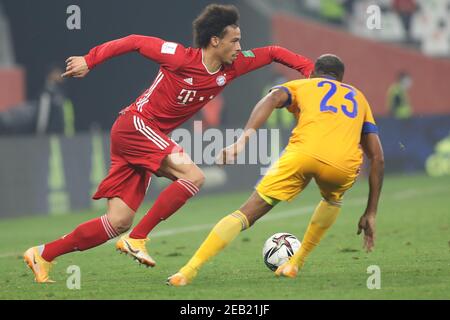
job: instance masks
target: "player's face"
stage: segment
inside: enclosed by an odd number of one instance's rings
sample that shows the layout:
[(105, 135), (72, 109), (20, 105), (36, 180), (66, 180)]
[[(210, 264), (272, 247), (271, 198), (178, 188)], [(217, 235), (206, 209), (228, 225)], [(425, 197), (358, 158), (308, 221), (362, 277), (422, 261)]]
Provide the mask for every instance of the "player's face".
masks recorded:
[(223, 63), (230, 64), (237, 58), (238, 54), (241, 50), (240, 42), (241, 38), (241, 32), (239, 27), (228, 26), (226, 29), (226, 32), (224, 36), (220, 41), (218, 46), (219, 54)]

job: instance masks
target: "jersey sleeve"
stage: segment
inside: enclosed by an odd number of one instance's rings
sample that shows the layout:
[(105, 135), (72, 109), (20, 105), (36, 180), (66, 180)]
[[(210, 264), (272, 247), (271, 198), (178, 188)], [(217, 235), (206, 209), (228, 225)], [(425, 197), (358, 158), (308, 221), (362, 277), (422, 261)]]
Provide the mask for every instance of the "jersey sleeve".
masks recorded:
[(378, 134), (379, 131), (372, 113), (371, 108), (365, 97), (363, 97), (363, 101), (365, 113), (363, 121), (362, 131), (362, 135), (363, 134), (373, 133)]
[(297, 80), (293, 80), (295, 81), (286, 82), (286, 83), (275, 86), (270, 89), (269, 92), (274, 90), (277, 89), (282, 90), (286, 92), (288, 96), (288, 98), (286, 101), (280, 108), (287, 108), (288, 111), (292, 113), (297, 113), (298, 109), (299, 110), (298, 106), (297, 93)]
[(273, 62), (279, 63), (296, 70), (306, 77), (309, 77), (313, 70), (314, 66), (313, 62), (309, 59), (303, 56), (294, 53), (284, 48), (277, 46), (268, 46), (240, 52), (234, 64), (238, 76), (242, 75), (269, 64)]
[(84, 56), (89, 69), (91, 69), (105, 61), (113, 57), (121, 55), (130, 52), (136, 52), (170, 70), (174, 71), (180, 67), (183, 63), (186, 49), (180, 44), (172, 42), (168, 42), (156, 37), (137, 35), (131, 35), (126, 37), (104, 43), (91, 49), (87, 55)]

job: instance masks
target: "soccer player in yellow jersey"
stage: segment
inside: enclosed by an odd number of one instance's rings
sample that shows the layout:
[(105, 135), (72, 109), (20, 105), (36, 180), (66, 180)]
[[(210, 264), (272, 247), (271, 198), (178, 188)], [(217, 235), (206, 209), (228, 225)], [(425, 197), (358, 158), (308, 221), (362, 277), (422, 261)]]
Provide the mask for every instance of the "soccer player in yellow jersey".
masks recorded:
[(286, 108), (296, 116), (298, 122), (292, 134), (284, 153), (258, 184), (255, 191), (240, 209), (227, 216), (217, 223), (190, 261), (167, 281), (169, 285), (184, 286), (193, 280), (201, 266), (210, 258), (226, 247), (241, 231), (250, 227), (257, 220), (273, 208), (278, 202), (291, 200), (303, 190), (313, 178), (316, 182), (323, 198), (316, 208), (304, 236), (300, 249), (284, 264), (275, 271), (276, 275), (294, 278), (310, 253), (320, 241), (339, 214), (344, 194), (354, 183), (363, 159), (363, 150), (370, 161), (369, 192), (366, 209), (359, 221), (357, 235), (364, 229), (364, 246), (368, 252), (374, 247), (375, 229), (375, 221), (384, 173), (384, 159), (377, 128), (369, 105), (362, 92), (350, 85), (343, 83), (344, 65), (336, 55), (326, 54), (316, 59), (314, 72), (310, 79), (292, 81), (272, 88), (271, 92), (256, 105), (242, 135), (236, 143), (224, 149), (218, 160), (223, 163), (234, 160), (239, 152), (243, 150), (250, 136), (263, 125), (275, 108)]

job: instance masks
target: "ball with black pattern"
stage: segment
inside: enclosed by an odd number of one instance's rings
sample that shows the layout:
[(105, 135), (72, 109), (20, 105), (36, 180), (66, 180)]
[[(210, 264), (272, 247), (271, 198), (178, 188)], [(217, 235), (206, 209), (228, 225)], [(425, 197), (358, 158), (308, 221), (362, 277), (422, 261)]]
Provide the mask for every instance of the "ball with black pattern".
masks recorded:
[(276, 233), (267, 239), (263, 247), (263, 253), (262, 251), (263, 259), (265, 264), (270, 270), (275, 271), (279, 266), (288, 261), (291, 256), (300, 248), (301, 244), (299, 240), (293, 235), (289, 233)]

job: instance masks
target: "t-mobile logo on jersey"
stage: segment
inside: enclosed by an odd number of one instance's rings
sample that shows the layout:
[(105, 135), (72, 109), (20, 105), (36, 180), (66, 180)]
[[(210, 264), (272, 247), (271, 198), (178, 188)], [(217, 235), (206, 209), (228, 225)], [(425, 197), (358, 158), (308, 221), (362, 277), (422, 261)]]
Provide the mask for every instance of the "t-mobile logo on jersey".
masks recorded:
[(180, 104), (185, 104), (188, 102), (192, 102), (197, 93), (198, 92), (194, 90), (190, 90), (182, 89), (177, 99), (181, 101)]
[[(197, 94), (197, 92), (196, 90), (192, 90), (182, 89), (182, 90), (177, 98), (179, 101), (178, 103), (183, 105), (189, 102), (193, 102)], [(211, 100), (215, 97), (214, 95), (210, 95), (209, 97), (202, 96), (198, 97), (198, 101), (202, 102), (203, 101), (204, 101), (206, 97), (207, 99)]]

